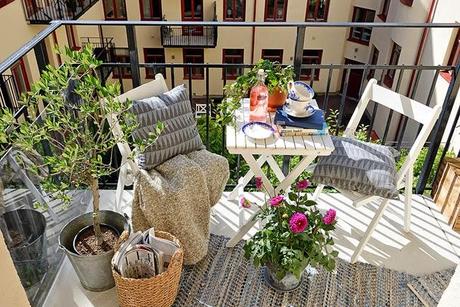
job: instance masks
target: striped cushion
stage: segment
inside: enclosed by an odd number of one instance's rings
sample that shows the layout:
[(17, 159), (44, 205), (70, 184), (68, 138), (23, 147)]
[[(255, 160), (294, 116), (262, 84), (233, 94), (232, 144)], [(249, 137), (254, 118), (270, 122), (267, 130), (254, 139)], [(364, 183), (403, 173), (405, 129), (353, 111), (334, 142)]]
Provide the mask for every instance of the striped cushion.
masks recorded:
[(355, 191), (367, 195), (374, 195), (386, 198), (398, 198), (398, 191), (396, 187), (396, 167), (392, 152), (389, 147), (371, 143), (367, 143), (352, 139), (343, 137), (332, 137), (335, 149), (330, 156), (325, 156), (318, 159), (318, 163), (311, 179), (314, 183), (332, 186), (342, 190)]
[(141, 167), (148, 170), (179, 154), (185, 154), (197, 150), (203, 149), (203, 145), (196, 126), (196, 122), (192, 111), (187, 91), (183, 84), (165, 93), (157, 96), (136, 101), (133, 102), (133, 112), (136, 114), (139, 125), (133, 135), (134, 139), (146, 139), (151, 131), (154, 131), (156, 123), (159, 121), (165, 124), (165, 128), (159, 137), (156, 143), (146, 149), (144, 153), (139, 157), (139, 163)]

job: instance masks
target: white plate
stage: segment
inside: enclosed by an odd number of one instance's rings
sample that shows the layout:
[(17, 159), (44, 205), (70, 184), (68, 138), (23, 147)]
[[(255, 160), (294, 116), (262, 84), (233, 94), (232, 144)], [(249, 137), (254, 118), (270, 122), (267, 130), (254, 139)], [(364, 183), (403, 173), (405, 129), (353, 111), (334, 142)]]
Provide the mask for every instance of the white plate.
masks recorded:
[[(290, 106), (285, 105), (284, 104), (283, 109), (289, 116), (300, 118), (306, 118), (311, 116), (318, 110), (313, 107), (311, 107), (311, 110), (313, 111), (307, 111), (303, 114), (299, 114), (292, 111), (289, 107)], [(309, 107), (308, 110), (310, 109)]]
[(244, 125), (243, 124), (242, 130), (244, 134), (251, 138), (256, 139), (266, 139), (270, 137), (274, 134), (275, 131), (272, 126), (266, 123), (260, 122), (251, 122)]

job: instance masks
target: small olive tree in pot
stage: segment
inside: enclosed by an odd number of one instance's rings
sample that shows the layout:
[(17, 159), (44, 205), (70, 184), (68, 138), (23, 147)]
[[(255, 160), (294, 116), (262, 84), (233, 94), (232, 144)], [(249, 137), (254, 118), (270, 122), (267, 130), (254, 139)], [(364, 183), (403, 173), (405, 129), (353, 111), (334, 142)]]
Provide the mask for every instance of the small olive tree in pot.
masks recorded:
[[(31, 110), (43, 110), (39, 119), (31, 119), (31, 122), (14, 123), (12, 115), (4, 112), (2, 122), (10, 122), (15, 126), (13, 132), (8, 134), (4, 140), (26, 151), (33, 150), (41, 147), (44, 142), (53, 152), (43, 157), (44, 165), (49, 168), (49, 176), (44, 179), (42, 186), (45, 191), (69, 204), (71, 200), (68, 192), (72, 189), (90, 189), (93, 197), (93, 212), (76, 218), (64, 227), (60, 236), (60, 243), (65, 249), (79, 276), (83, 286), (89, 290), (100, 291), (113, 287), (110, 264), (114, 244), (123, 230), (128, 224), (123, 216), (115, 212), (100, 209), (99, 179), (118, 171), (112, 164), (113, 149), (119, 143), (132, 143), (131, 135), (138, 125), (135, 116), (130, 110), (132, 104), (129, 100), (120, 102), (116, 98), (120, 93), (120, 87), (118, 83), (103, 85), (97, 76), (97, 69), (102, 63), (93, 56), (92, 48), (88, 46), (80, 51), (74, 51), (67, 49), (59, 51), (65, 59), (64, 64), (56, 68), (49, 66), (42, 74), (41, 78), (23, 98), (25, 105)], [(137, 141), (135, 145), (142, 151), (154, 143), (163, 126), (158, 122), (156, 132), (151, 134), (147, 140)], [(110, 126), (114, 124), (114, 114), (118, 119), (118, 123), (123, 133), (116, 136), (112, 134)]]

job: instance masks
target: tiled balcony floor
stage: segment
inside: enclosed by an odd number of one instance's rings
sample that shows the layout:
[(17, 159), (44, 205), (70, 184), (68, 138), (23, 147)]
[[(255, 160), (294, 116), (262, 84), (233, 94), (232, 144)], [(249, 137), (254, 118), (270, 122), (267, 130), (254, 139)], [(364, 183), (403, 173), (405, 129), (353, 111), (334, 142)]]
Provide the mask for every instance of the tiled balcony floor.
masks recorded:
[[(395, 201), (390, 205), (368, 244), (362, 254), (361, 261), (419, 275), (436, 271), (451, 267), (458, 263), (460, 258), (460, 234), (452, 231), (432, 201), (428, 198), (414, 194), (413, 200), (412, 233), (406, 234), (402, 232), (402, 222), (403, 206), (401, 202)], [(337, 210), (338, 224), (335, 234), (336, 249), (340, 252), (339, 257), (349, 260), (354, 248), (357, 244), (373, 215), (371, 208), (376, 208), (375, 204), (357, 209), (353, 208), (348, 200), (336, 193), (323, 193), (319, 200), (319, 207), (325, 209), (332, 207)], [(44, 306), (68, 307), (79, 306), (117, 306), (115, 288), (101, 293), (94, 293), (84, 290), (79, 283), (78, 279), (70, 264), (66, 259), (50, 292)], [(237, 231), (238, 224), (250, 216), (250, 212), (241, 210), (236, 202), (227, 201), (227, 191), (214, 209), (211, 225), (211, 231), (216, 234), (231, 236)], [(115, 191), (102, 191), (101, 203), (104, 208), (113, 208)], [(129, 214), (129, 203), (132, 198), (132, 191), (126, 191), (124, 195), (125, 205), (123, 211)], [(263, 202), (263, 193), (246, 193), (246, 197), (254, 201)], [(254, 233), (255, 229), (251, 229), (250, 235)]]

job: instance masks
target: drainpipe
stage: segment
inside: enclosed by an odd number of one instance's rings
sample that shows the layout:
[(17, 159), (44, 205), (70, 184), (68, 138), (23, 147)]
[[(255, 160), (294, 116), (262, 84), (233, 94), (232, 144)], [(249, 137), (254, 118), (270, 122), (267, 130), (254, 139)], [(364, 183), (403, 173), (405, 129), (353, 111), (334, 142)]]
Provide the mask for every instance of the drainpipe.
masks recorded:
[[(424, 28), (421, 39), (419, 45), (414, 65), (416, 66), (420, 64), (424, 49), (425, 49), (428, 36), (429, 32), (429, 28)], [(425, 23), (430, 23), (433, 21), (437, 6), (439, 0), (432, 0), (430, 6), (429, 12), (426, 19)], [(410, 79), (409, 84), (407, 91), (406, 96), (410, 97), (416, 73), (413, 69)], [(395, 131), (400, 131), (401, 126), (403, 121), (403, 117), (401, 115), (399, 118), (397, 130)], [(397, 140), (400, 136), (398, 133)], [(403, 131), (400, 132), (403, 133)]]
[[(254, 62), (255, 44), (255, 27), (252, 27), (252, 43), (251, 60), (251, 64), (255, 63)], [(253, 15), (253, 22), (257, 21), (256, 20), (256, 14), (257, 4), (257, 0), (254, 0)]]

